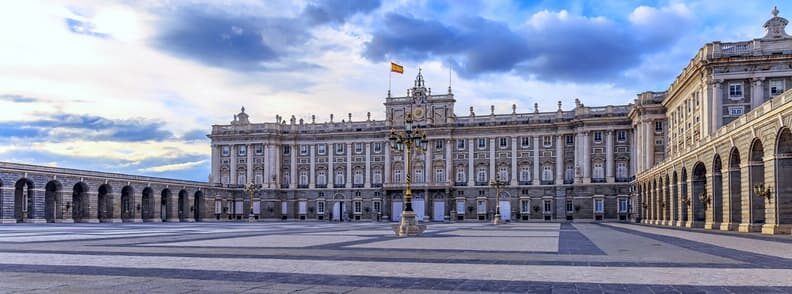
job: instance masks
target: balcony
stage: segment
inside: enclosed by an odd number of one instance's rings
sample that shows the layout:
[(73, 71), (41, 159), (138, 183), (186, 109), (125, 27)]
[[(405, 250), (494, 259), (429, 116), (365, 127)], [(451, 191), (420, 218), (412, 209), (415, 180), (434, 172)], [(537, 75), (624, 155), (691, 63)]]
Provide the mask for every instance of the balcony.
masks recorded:
[(605, 183), (606, 181), (606, 179), (604, 178), (592, 178), (591, 181), (591, 183)]
[(383, 184), (381, 183), (374, 183), (370, 185), (372, 186), (370, 187), (375, 188), (381, 188)]
[(352, 187), (355, 188), (363, 188), (364, 186), (364, 184), (353, 184)]
[(316, 183), (315, 188), (327, 188), (327, 184), (317, 184)]
[(475, 182), (475, 186), (488, 186), (488, 182), (477, 182), (479, 181)]
[(629, 182), (633, 179), (629, 178), (615, 178), (615, 182)]
[(289, 184), (287, 183), (283, 183), (285, 184), (281, 184), (281, 188), (289, 188)]
[(544, 185), (554, 185), (554, 180), (548, 180), (550, 181), (543, 180), (539, 182), (541, 183), (539, 184)]
[(304, 189), (309, 187), (309, 185), (305, 184), (300, 184), (296, 186), (298, 187), (296, 188)]
[(519, 181), (519, 183), (518, 181), (519, 185), (524, 186), (530, 185), (533, 183), (530, 181)]
[(455, 181), (454, 186), (465, 186), (468, 184), (465, 182), (456, 182)]
[(333, 188), (344, 188), (347, 186), (344, 184), (335, 184), (334, 183)]
[(574, 180), (572, 179), (565, 179), (563, 182), (563, 184), (573, 184), (574, 182)]

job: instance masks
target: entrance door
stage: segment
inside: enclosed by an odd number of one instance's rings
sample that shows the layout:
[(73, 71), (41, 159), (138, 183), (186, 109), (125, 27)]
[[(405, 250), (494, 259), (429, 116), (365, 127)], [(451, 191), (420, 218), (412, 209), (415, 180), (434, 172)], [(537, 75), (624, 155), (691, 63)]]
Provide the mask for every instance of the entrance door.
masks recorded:
[(397, 222), (401, 221), (401, 216), (403, 208), (403, 203), (400, 201), (393, 201), (392, 204), (392, 209), (391, 220)]
[(414, 199), (413, 202), (413, 209), (416, 215), (416, 220), (419, 221), (424, 221), (425, 209), (425, 202), (423, 198), (418, 198), (420, 199)]
[(345, 213), (345, 207), (344, 207), (342, 202), (335, 202), (333, 206), (333, 213), (332, 220), (336, 221), (340, 221)]
[(444, 221), (445, 207), (445, 202), (439, 199), (436, 199), (434, 203), (433, 212), (433, 221), (440, 221), (440, 222)]
[(511, 212), (510, 201), (505, 200), (501, 200), (500, 203), (500, 211), (501, 219), (505, 221), (506, 220), (510, 220), (511, 214)]

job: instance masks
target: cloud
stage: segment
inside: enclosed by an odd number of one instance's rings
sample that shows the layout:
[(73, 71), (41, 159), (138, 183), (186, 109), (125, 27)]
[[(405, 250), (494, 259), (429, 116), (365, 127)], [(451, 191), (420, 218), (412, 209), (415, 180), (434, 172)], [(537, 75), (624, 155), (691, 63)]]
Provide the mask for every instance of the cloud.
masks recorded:
[(199, 166), (204, 165), (209, 161), (206, 160), (200, 160), (198, 161), (186, 162), (154, 166), (146, 168), (139, 169), (140, 172), (147, 173), (160, 173), (174, 171), (178, 171), (182, 170), (191, 169)]
[(28, 103), (39, 102), (40, 100), (36, 98), (19, 95), (7, 94), (3, 95), (0, 95), (0, 101), (7, 101), (17, 103)]
[(182, 135), (181, 139), (188, 141), (209, 141), (207, 135), (210, 131), (202, 130), (192, 130)]
[(371, 61), (379, 62), (389, 59), (406, 59), (418, 62), (435, 59), (452, 59), (455, 68), (463, 77), (473, 78), (492, 73), (513, 73), (529, 78), (547, 81), (598, 82), (620, 77), (624, 71), (638, 65), (646, 54), (663, 50), (673, 45), (679, 36), (679, 31), (689, 24), (690, 13), (683, 4), (660, 8), (639, 7), (631, 14), (629, 23), (621, 23), (602, 17), (589, 17), (573, 15), (564, 10), (556, 12), (544, 10), (534, 13), (525, 23), (518, 26), (510, 26), (506, 23), (477, 17), (466, 17), (448, 24), (397, 13), (390, 13), (386, 16), (382, 27), (375, 30), (372, 38), (365, 46), (364, 56)]
[(61, 141), (77, 139), (92, 140), (131, 141), (162, 140), (174, 137), (171, 132), (163, 129), (165, 123), (144, 119), (109, 119), (98, 116), (67, 114), (52, 114), (35, 120), (27, 121), (12, 121), (0, 122), (0, 137), (35, 139), (50, 141)]
[(308, 4), (303, 11), (302, 15), (310, 20), (314, 24), (338, 23), (342, 23), (349, 17), (358, 13), (364, 13), (369, 12), (379, 7), (382, 2), (379, 0), (331, 0), (327, 1), (318, 1)]

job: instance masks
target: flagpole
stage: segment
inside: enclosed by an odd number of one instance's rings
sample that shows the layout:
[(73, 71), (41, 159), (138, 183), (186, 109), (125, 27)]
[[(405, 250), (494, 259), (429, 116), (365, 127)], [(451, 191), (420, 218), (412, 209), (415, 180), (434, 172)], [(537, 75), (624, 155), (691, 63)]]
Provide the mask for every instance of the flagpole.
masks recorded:
[(390, 99), (391, 95), (391, 86), (392, 68), (392, 60), (389, 65), (389, 70), (388, 87), (388, 96)]

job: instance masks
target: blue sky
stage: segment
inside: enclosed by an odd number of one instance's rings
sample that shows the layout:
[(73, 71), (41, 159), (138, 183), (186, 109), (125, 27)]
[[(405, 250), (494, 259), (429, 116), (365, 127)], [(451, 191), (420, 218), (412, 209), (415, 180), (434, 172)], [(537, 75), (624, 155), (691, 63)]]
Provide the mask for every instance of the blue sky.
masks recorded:
[(330, 114), (362, 121), (369, 111), (374, 119), (384, 119), (383, 102), (388, 83), (388, 62), (393, 59), (406, 67), (404, 76), (393, 76), (393, 93), (402, 95), (421, 66), (429, 86), (445, 92), (451, 70), (458, 115), (466, 115), (470, 106), (485, 113), (495, 104), (497, 112), (511, 112), (511, 104), (518, 104), (518, 111), (532, 111), (534, 102), (543, 110), (552, 110), (560, 100), (568, 110), (576, 97), (587, 105), (627, 104), (642, 90), (664, 90), (705, 42), (749, 40), (763, 35), (762, 25), (776, 4), (784, 17), (792, 5), (763, 1), (396, 1), (365, 0), (343, 1), (1, 1), (0, 17), (6, 24), (0, 29), (0, 160), (7, 161), (205, 181), (209, 173), (209, 142), (205, 136), (214, 124), (227, 124), (243, 105), (254, 122), (273, 121), (276, 115), (328, 121)]

